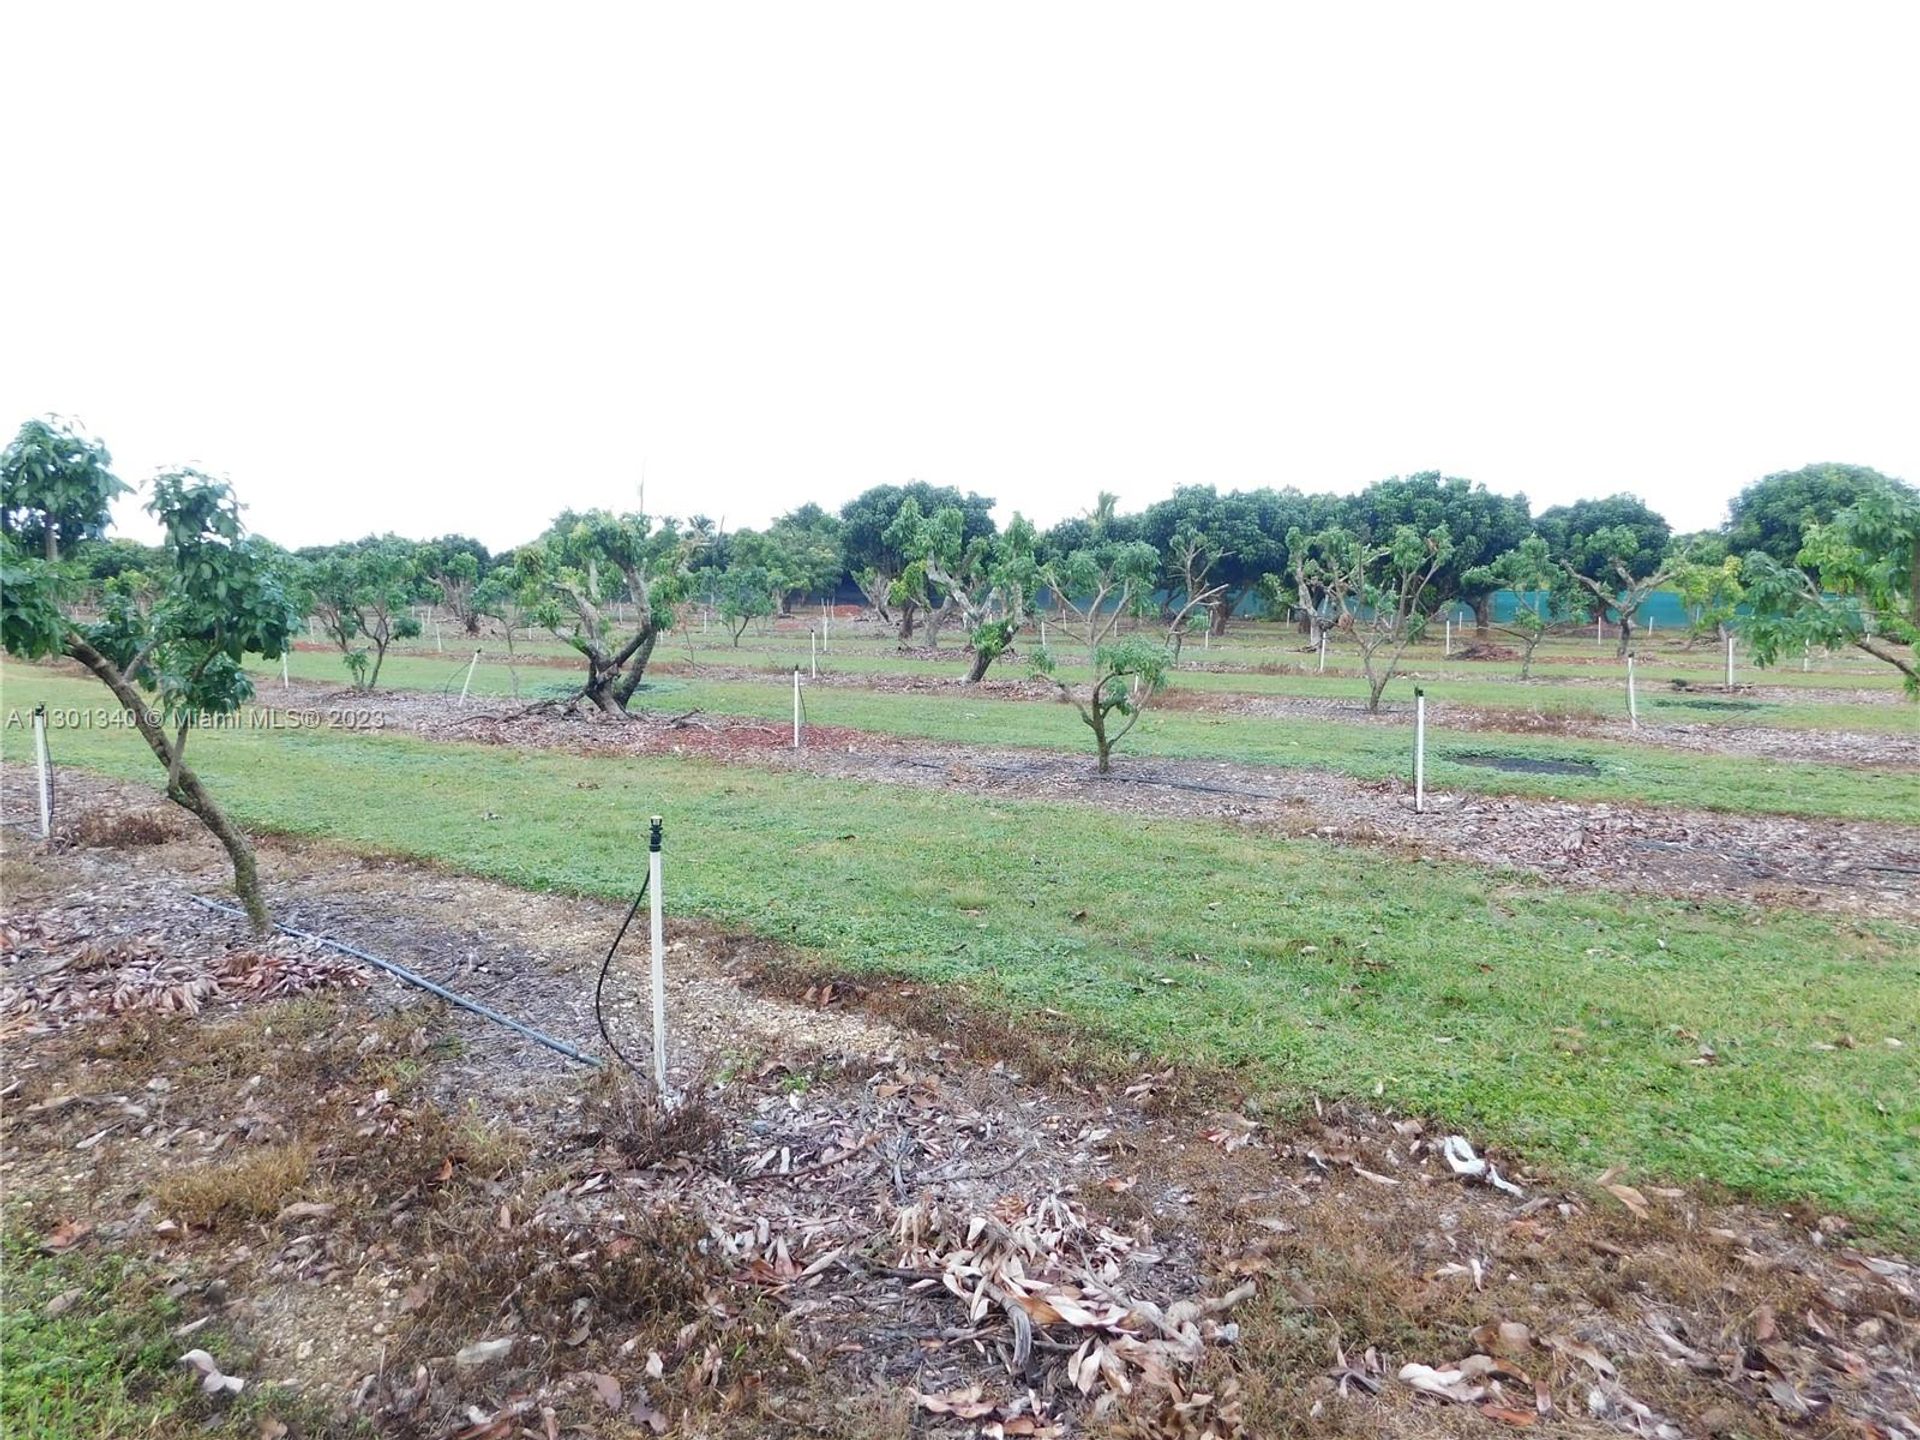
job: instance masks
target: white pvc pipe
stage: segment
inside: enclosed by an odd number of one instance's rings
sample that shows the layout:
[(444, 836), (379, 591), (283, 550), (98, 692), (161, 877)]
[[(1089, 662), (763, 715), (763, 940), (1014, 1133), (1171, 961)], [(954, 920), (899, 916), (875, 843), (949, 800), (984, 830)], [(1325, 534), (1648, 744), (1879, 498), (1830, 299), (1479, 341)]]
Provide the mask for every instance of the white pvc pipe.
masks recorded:
[(1416, 813), (1424, 813), (1425, 803), (1424, 778), (1424, 756), (1426, 725), (1426, 703), (1423, 691), (1416, 690), (1415, 782), (1416, 800)]
[(460, 700), (462, 704), (466, 702), (474, 672), (481, 654), (481, 650), (476, 648), (468, 666), (461, 693)]
[(810, 629), (809, 633), (810, 647), (810, 678), (817, 678), (818, 642), (818, 634)]
[(802, 741), (801, 718), (801, 678), (797, 665), (793, 673), (793, 736), (792, 745), (795, 750), (800, 750)]
[(1599, 648), (1603, 645), (1603, 628), (1604, 624), (1603, 619), (1596, 617), (1596, 647)]
[(1443, 654), (1443, 658), (1449, 658), (1451, 653), (1451, 641), (1452, 623), (1450, 615), (1445, 621), (1445, 636)]
[(431, 616), (434, 628), (434, 635), (437, 652), (444, 653), (440, 625), (436, 613)]
[(1626, 661), (1626, 677), (1628, 706), (1631, 728), (1638, 730), (1636, 689), (1635, 684), (1635, 662), (1633, 654), (1628, 654)]
[(648, 863), (648, 883), (650, 899), (650, 973), (652, 1005), (654, 1066), (657, 1091), (663, 1101), (668, 1097), (667, 1060), (667, 1035), (662, 878), (662, 821), (660, 816), (652, 816)]
[(45, 708), (43, 703), (34, 710), (34, 749), (36, 766), (38, 810), (41, 837), (48, 840), (51, 835), (52, 806), (51, 801), (50, 754), (47, 746)]
[(1040, 620), (1040, 642), (1042, 650), (1047, 648), (1046, 627), (1046, 621), (1044, 615)]
[(1726, 642), (1726, 688), (1730, 690), (1734, 687), (1735, 681), (1734, 656), (1734, 639), (1730, 633)]
[(823, 601), (822, 608), (822, 649), (830, 653), (830, 642), (831, 608), (829, 603)]
[(290, 678), (288, 662), (288, 649), (283, 649), (282, 659), (283, 679), (283, 689), (290, 690)]
[(1327, 631), (1323, 628), (1320, 632), (1319, 643), (1318, 673), (1324, 673), (1327, 648)]

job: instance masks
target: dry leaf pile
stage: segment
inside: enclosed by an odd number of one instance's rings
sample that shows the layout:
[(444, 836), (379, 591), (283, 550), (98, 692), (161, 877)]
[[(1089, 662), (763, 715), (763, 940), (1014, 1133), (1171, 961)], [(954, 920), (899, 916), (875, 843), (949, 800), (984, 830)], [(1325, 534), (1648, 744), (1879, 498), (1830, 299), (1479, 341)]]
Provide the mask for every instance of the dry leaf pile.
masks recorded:
[(278, 937), (234, 949), (206, 939), (184, 944), (176, 933), (101, 934), (73, 911), (14, 912), (0, 932), (0, 1036), (33, 1036), (130, 1010), (196, 1015), (208, 1004), (235, 999), (276, 1000), (318, 990), (365, 985), (365, 977), (352, 962), (309, 945)]

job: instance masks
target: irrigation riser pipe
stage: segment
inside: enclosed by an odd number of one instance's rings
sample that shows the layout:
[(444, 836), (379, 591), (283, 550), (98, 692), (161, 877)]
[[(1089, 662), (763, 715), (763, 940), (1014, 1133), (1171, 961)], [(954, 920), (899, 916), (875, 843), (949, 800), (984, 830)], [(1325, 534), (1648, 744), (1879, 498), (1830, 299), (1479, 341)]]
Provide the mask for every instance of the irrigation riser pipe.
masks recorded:
[(33, 715), (33, 731), (36, 772), (36, 787), (40, 836), (43, 841), (51, 838), (53, 812), (52, 793), (52, 769), (47, 738), (46, 708), (43, 702), (36, 706)]

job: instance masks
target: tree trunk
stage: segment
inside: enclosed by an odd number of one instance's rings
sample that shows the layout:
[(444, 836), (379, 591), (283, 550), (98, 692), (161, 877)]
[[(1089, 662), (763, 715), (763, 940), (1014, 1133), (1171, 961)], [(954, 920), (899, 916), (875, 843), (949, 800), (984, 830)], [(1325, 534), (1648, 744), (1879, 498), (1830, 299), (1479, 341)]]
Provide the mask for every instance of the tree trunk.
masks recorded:
[(70, 639), (67, 653), (97, 676), (132, 717), (137, 730), (170, 776), (166, 791), (169, 798), (200, 820), (226, 850), (233, 870), (235, 889), (256, 935), (265, 935), (271, 924), (260, 887), (255, 857), (245, 835), (234, 826), (191, 768), (179, 761), (163, 730), (153, 720), (141, 695), (107, 658), (82, 639)]
[(1620, 616), (1619, 637), (1617, 649), (1617, 655), (1623, 658), (1629, 654), (1631, 646), (1631, 638), (1633, 630), (1632, 611), (1622, 611)]
[(367, 693), (371, 694), (377, 686), (378, 677), (384, 661), (384, 657), (388, 642), (376, 640), (375, 645), (376, 653), (374, 663), (365, 688)]
[(900, 617), (898, 629), (898, 639), (903, 644), (911, 643), (915, 625), (915, 604), (910, 601), (903, 601), (900, 607)]
[(613, 682), (612, 693), (620, 713), (625, 715), (629, 701), (642, 682), (660, 633), (658, 626), (649, 621), (627, 660), (625, 671)]
[(972, 684), (980, 682), (996, 657), (991, 651), (985, 648), (975, 649), (964, 683)]
[(1209, 607), (1210, 617), (1210, 633), (1216, 638), (1224, 636), (1227, 632), (1227, 625), (1234, 603), (1226, 598), (1212, 602)]
[(44, 556), (47, 562), (53, 563), (59, 560), (56, 530), (52, 516), (48, 515), (44, 522)]
[(1493, 617), (1494, 595), (1488, 594), (1476, 598), (1473, 602), (1473, 607), (1476, 641), (1484, 643), (1490, 641)]

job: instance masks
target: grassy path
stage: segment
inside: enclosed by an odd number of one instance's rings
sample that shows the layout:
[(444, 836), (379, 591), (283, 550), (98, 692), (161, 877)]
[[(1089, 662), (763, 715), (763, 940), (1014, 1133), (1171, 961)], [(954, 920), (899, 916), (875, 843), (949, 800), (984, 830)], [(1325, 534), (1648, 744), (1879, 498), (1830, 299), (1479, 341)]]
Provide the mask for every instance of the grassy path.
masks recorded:
[[(669, 817), (672, 907), (806, 947), (836, 966), (937, 980), (1018, 1015), (1048, 1009), (1115, 1047), (1228, 1067), (1281, 1096), (1349, 1095), (1443, 1116), (1472, 1134), (1586, 1175), (1618, 1163), (1635, 1175), (1718, 1182), (1774, 1203), (1806, 1199), (1920, 1244), (1920, 933), (1894, 924), (1848, 924), (1792, 913), (1578, 895), (1469, 867), (1420, 863), (1205, 824), (1131, 820), (1043, 802), (956, 804), (947, 796), (685, 761), (572, 756), (327, 731), (225, 730), (195, 737), (196, 765), (245, 823), (416, 856), (525, 886), (622, 898), (635, 887), (649, 811)], [(59, 760), (152, 784), (158, 771), (125, 730), (78, 729), (57, 736)], [(7, 673), (7, 706), (32, 703), (43, 676)], [(25, 759), (25, 732), (4, 729), (0, 755)]]

